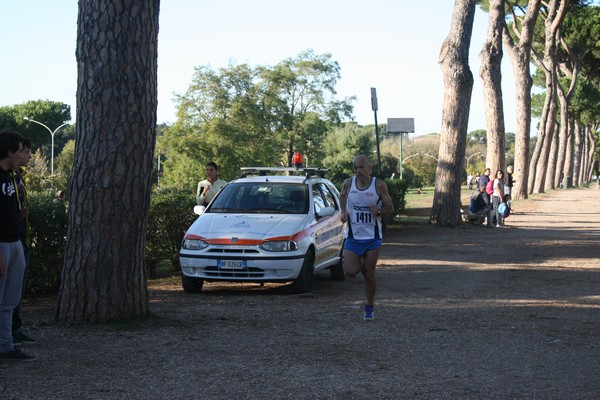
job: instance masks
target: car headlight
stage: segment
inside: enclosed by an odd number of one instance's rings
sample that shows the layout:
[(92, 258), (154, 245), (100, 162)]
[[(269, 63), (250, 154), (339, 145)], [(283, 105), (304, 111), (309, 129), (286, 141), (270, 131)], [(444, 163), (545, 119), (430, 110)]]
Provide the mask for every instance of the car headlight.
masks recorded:
[(261, 244), (259, 247), (266, 251), (274, 252), (278, 252), (293, 251), (298, 250), (298, 246), (296, 242), (292, 241), (269, 241)]
[(191, 250), (202, 250), (208, 247), (208, 243), (202, 240), (184, 239), (183, 238), (182, 245), (182, 249)]

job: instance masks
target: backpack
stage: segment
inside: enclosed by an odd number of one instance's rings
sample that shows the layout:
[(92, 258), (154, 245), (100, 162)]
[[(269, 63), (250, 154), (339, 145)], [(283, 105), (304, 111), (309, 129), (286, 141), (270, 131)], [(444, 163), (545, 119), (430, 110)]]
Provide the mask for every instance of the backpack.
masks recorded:
[(495, 179), (490, 179), (486, 186), (486, 193), (490, 195), (493, 194), (494, 190), (493, 186), (494, 184)]
[(502, 203), (498, 206), (498, 212), (501, 216), (503, 218), (507, 218), (510, 214), (510, 208), (506, 202)]

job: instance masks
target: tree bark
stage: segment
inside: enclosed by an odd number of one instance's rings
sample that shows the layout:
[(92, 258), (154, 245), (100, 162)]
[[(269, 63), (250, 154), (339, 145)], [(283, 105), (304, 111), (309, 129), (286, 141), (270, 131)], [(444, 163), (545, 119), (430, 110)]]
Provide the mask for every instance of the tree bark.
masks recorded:
[(565, 182), (566, 177), (571, 175), (566, 173), (567, 169), (565, 167), (569, 149), (573, 150), (571, 145), (572, 134), (571, 136), (573, 122), (569, 112), (570, 101), (575, 91), (577, 81), (581, 67), (581, 63), (579, 59), (571, 50), (564, 38), (561, 38), (561, 44), (572, 61), (572, 69), (570, 70), (565, 63), (560, 65), (560, 69), (564, 75), (570, 79), (570, 83), (566, 93), (560, 84), (557, 86), (560, 111), (560, 119), (558, 152), (556, 163), (556, 169), (554, 179), (554, 188), (559, 187), (562, 183), (564, 187), (568, 187), (568, 182)]
[(461, 187), (466, 147), (467, 130), (473, 83), (473, 76), (468, 63), (469, 50), (472, 32), (475, 10), (475, 0), (456, 0), (449, 34), (442, 45), (439, 60), (443, 75), (444, 83), (444, 100), (439, 152), (436, 174), (435, 190), (430, 222), (439, 226), (458, 226), (462, 224), (461, 215)]
[(586, 162), (587, 168), (585, 178), (586, 182), (588, 183), (592, 181), (594, 162), (594, 157), (596, 150), (597, 145), (593, 133), (594, 129), (588, 125), (587, 127), (588, 139), (588, 143), (587, 164)]
[(552, 142), (557, 129), (557, 123), (556, 118), (558, 106), (557, 94), (558, 78), (557, 49), (559, 29), (567, 10), (568, 0), (550, 0), (545, 23), (545, 44), (543, 60), (538, 60), (538, 66), (542, 68), (546, 76), (546, 98), (535, 150), (531, 162), (529, 180), (530, 193), (543, 193), (546, 186), (546, 179), (553, 179), (554, 175), (547, 177)]
[(505, 0), (490, 0), (487, 37), (480, 54), (481, 63), (480, 74), (483, 85), (485, 103), (487, 132), (487, 143), (486, 166), (491, 168), (493, 174), (499, 169), (505, 170), (505, 125), (503, 107), (501, 64), (503, 55), (502, 48), (502, 34), (505, 24)]
[(157, 43), (159, 8), (159, 0), (86, 0), (79, 2), (79, 10), (76, 54), (78, 63), (76, 153), (70, 190), (70, 205), (67, 244), (57, 308), (57, 319), (63, 321), (84, 321), (96, 323), (120, 319), (146, 316), (148, 311), (148, 295), (144, 251), (146, 235), (146, 223), (150, 197), (152, 164), (155, 141), (157, 94)]
[(573, 141), (574, 136), (575, 122), (574, 118), (570, 118), (568, 124), (567, 137), (565, 143), (565, 159), (563, 169), (564, 182), (563, 184), (565, 188), (569, 188), (573, 186), (572, 184), (573, 164)]
[(573, 164), (573, 168), (572, 181), (574, 187), (579, 187), (579, 183), (580, 169), (582, 154), (582, 134), (583, 128), (580, 124), (576, 122), (574, 133), (574, 141)]
[[(531, 123), (531, 96), (532, 80), (530, 70), (531, 49), (535, 23), (538, 17), (541, 0), (529, 0), (525, 16), (522, 21), (520, 32), (515, 24), (513, 27), (519, 40), (518, 45), (514, 42), (506, 28), (503, 31), (503, 42), (512, 61), (516, 88), (516, 112), (515, 153), (514, 171), (515, 183), (510, 196), (514, 199), (522, 199), (528, 197), (529, 150)], [(517, 17), (513, 12), (513, 20), (516, 21)]]

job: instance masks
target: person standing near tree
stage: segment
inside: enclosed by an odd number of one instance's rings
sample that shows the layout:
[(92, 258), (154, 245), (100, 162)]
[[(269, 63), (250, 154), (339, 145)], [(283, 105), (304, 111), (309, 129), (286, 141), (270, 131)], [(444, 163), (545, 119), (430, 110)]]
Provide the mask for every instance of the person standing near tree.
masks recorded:
[[(490, 227), (494, 226), (493, 221), (493, 212), (491, 200), (491, 195), (484, 191), (482, 195), (486, 203), (489, 207), (488, 208), (487, 222), (486, 227)], [(487, 186), (491, 179), (490, 177), (491, 173), (491, 169), (489, 167), (485, 169), (483, 176), (482, 174), (478, 183), (479, 187), (483, 186)]]
[(507, 202), (510, 207), (511, 200), (512, 198), (511, 194), (514, 181), (513, 176), (513, 166), (511, 165), (507, 167), (507, 174), (506, 183), (504, 189), (505, 189), (504, 194), (509, 196), (508, 197), (508, 201)]
[(364, 275), (365, 281), (366, 303), (364, 310), (364, 320), (369, 321), (374, 319), (374, 308), (376, 289), (375, 270), (379, 255), (382, 242), (382, 222), (381, 217), (392, 214), (394, 210), (393, 202), (389, 194), (387, 186), (383, 180), (371, 176), (371, 163), (365, 155), (359, 155), (354, 158), (353, 165), (355, 176), (345, 180), (340, 194), (342, 214), (341, 221), (347, 224), (345, 234), (346, 239), (344, 243), (343, 260), (344, 271), (349, 278), (353, 278), (360, 272)]
[(493, 210), (493, 214), (495, 215), (496, 223), (495, 227), (504, 227), (502, 216), (499, 211), (500, 204), (504, 203), (504, 195), (503, 170), (497, 170), (493, 184), (492, 202)]
[(196, 199), (198, 205), (202, 205), (207, 206), (213, 198), (227, 183), (227, 181), (218, 178), (218, 168), (215, 162), (211, 161), (205, 165), (206, 178), (198, 183)]
[(23, 138), (19, 133), (3, 130), (0, 134), (0, 368), (7, 368), (5, 361), (34, 361), (35, 357), (22, 352), (14, 346), (12, 335), (12, 314), (14, 309), (18, 304), (21, 298), (23, 277), (25, 269), (25, 258), (21, 241), (22, 218), (17, 196), (17, 190), (10, 172), (18, 169), (21, 162), (22, 142)]
[[(28, 165), (31, 159), (31, 143), (28, 139), (24, 138), (22, 142), (23, 148), (19, 168), (12, 171), (13, 181), (17, 190), (17, 196), (19, 207), (21, 214), (21, 235), (20, 239), (23, 247), (25, 259), (25, 269), (22, 286), (22, 298), (26, 289), (29, 264), (31, 252), (30, 241), (30, 228), (28, 218), (28, 201), (24, 178), (25, 169)], [(13, 311), (12, 322), (12, 334), (14, 343), (36, 343), (36, 340), (24, 332), (22, 328), (22, 320), (20, 314), (22, 300)]]

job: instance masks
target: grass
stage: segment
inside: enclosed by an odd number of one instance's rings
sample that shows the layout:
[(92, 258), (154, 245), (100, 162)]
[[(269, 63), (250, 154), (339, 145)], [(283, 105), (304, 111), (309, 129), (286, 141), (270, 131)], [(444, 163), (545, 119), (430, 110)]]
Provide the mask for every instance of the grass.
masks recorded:
[[(399, 224), (406, 224), (410, 225), (419, 224), (429, 224), (429, 220), (431, 215), (431, 210), (435, 189), (434, 187), (425, 187), (418, 189), (409, 189), (405, 195), (406, 207), (402, 214), (389, 221), (390, 227), (395, 227)], [(461, 198), (463, 207), (468, 206), (470, 196), (474, 189), (469, 189), (467, 185), (461, 186)]]

